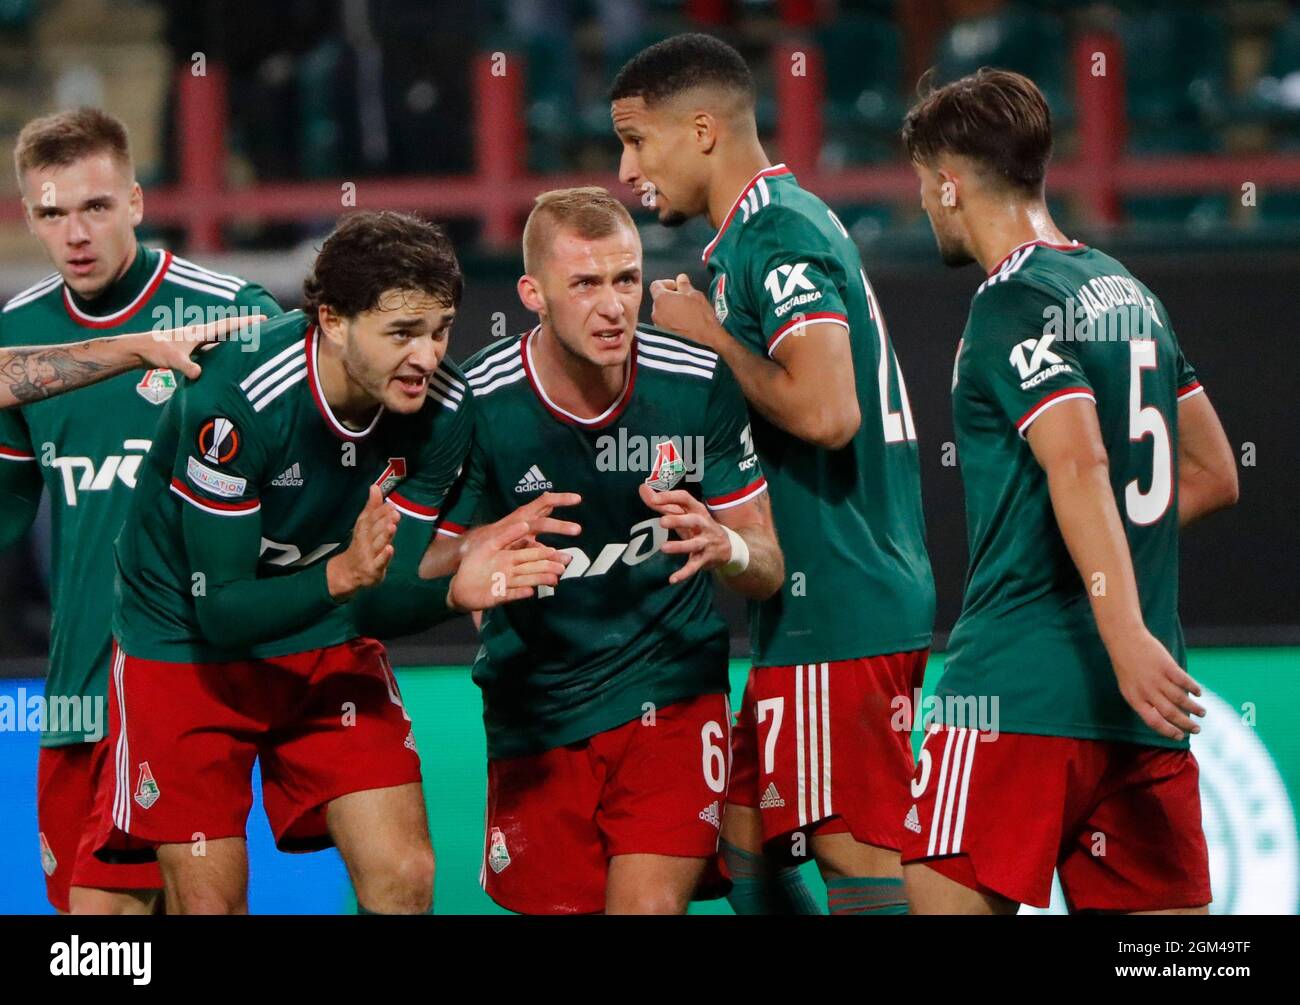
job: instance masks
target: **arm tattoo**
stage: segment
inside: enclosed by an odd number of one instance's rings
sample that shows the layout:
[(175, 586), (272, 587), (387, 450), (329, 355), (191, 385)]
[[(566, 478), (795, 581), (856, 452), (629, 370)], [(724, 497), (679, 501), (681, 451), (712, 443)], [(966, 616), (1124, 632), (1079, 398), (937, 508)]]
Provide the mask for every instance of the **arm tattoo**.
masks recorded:
[(115, 375), (125, 369), (104, 361), (91, 342), (64, 346), (51, 346), (0, 350), (0, 397), (7, 392), (19, 404), (41, 400)]

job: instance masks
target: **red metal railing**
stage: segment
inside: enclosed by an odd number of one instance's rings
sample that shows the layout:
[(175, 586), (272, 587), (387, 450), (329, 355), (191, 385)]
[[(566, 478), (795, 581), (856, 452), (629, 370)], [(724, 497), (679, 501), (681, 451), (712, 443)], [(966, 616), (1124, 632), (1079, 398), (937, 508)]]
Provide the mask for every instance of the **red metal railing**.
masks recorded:
[[(147, 214), (151, 223), (183, 228), (191, 251), (208, 252), (221, 249), (223, 224), (239, 220), (298, 221), (331, 220), (348, 207), (417, 210), (438, 218), (471, 218), (483, 220), (483, 240), (495, 250), (516, 247), (522, 220), (539, 190), (577, 185), (606, 185), (634, 206), (637, 197), (618, 184), (615, 171), (617, 155), (612, 134), (609, 172), (533, 175), (526, 170), (525, 95), (521, 56), (501, 61), (484, 52), (474, 61), (474, 173), (455, 176), (357, 179), (261, 184), (239, 189), (227, 188), (224, 175), (228, 111), (226, 74), (210, 63), (205, 76), (197, 77), (184, 68), (177, 77), (180, 182), (147, 192)], [(1076, 157), (1052, 164), (1049, 181), (1053, 194), (1079, 196), (1100, 225), (1119, 222), (1121, 195), (1143, 193), (1240, 192), (1245, 181), (1260, 188), (1300, 188), (1300, 155), (1127, 157), (1124, 153), (1124, 84), (1121, 46), (1113, 36), (1092, 33), (1078, 37), (1072, 50), (1079, 140)], [(778, 127), (774, 152), (798, 173), (802, 184), (831, 203), (917, 200), (917, 182), (909, 166), (903, 163), (822, 171), (816, 163), (823, 137), (824, 81), (820, 54), (812, 44), (796, 48), (806, 56), (805, 75), (791, 74), (793, 46), (777, 46), (773, 52)], [(0, 219), (18, 219), (21, 207), (14, 202), (0, 207)], [(1107, 73), (1093, 76), (1093, 54), (1105, 53)]]

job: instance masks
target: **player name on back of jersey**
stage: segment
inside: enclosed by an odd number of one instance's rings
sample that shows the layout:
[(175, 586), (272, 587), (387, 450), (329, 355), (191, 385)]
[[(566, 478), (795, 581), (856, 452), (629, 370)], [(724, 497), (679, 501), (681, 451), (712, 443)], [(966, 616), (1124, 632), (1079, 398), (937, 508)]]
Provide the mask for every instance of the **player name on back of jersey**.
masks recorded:
[(1082, 342), (1125, 342), (1133, 340), (1154, 338), (1156, 328), (1165, 328), (1154, 297), (1148, 293), (1130, 276), (1115, 274), (1092, 277), (1078, 287), (1059, 305), (1053, 304), (1044, 309), (1044, 333), (1053, 337)]

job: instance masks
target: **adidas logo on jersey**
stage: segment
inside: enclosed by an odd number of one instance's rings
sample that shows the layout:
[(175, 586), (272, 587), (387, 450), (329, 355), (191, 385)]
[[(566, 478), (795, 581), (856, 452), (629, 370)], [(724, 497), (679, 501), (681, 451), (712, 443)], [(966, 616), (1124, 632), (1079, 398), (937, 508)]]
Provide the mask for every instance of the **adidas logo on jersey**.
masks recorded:
[(700, 819), (720, 829), (720, 811), (719, 802), (716, 800), (700, 811), (698, 815)]
[(921, 833), (922, 829), (919, 818), (917, 807), (914, 803), (909, 810), (905, 818), (904, 823), (905, 828), (915, 833)]
[(301, 472), (299, 462), (294, 462), (292, 465), (270, 482), (273, 487), (301, 487), (305, 484)]
[(534, 463), (519, 480), (514, 489), (519, 494), (536, 491), (547, 491), (553, 488), (553, 483), (547, 479), (538, 466)]
[(759, 809), (769, 809), (783, 807), (786, 805), (785, 801), (779, 794), (774, 782), (770, 782), (765, 790), (760, 800)]

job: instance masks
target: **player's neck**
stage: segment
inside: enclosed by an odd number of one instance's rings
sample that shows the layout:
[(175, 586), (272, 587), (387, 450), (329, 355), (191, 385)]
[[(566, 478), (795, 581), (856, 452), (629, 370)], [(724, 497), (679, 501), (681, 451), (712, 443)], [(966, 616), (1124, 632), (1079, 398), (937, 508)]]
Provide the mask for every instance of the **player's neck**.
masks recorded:
[(630, 356), (622, 367), (598, 366), (565, 349), (547, 322), (543, 322), (530, 344), (536, 377), (550, 399), (566, 411), (585, 419), (600, 416), (616, 401), (625, 387)]
[(380, 403), (350, 378), (341, 355), (330, 340), (318, 335), (315, 365), (322, 396), (330, 411), (337, 420), (350, 428), (363, 430), (374, 417)]
[(141, 247), (132, 229), (127, 250), (119, 268), (107, 288), (111, 288), (121, 281), (141, 258)]
[(727, 216), (745, 189), (759, 172), (772, 165), (759, 141), (755, 137), (752, 143), (746, 143), (735, 152), (723, 157), (709, 188), (707, 212), (710, 224), (715, 230), (721, 227)]
[(1041, 200), (1029, 202), (1014, 200), (992, 203), (980, 212), (978, 228), (973, 228), (971, 235), (971, 249), (973, 256), (986, 273), (1003, 261), (1014, 249), (1028, 243), (1039, 241), (1055, 244), (1067, 244), (1071, 243), (1055, 224), (1046, 206)]

